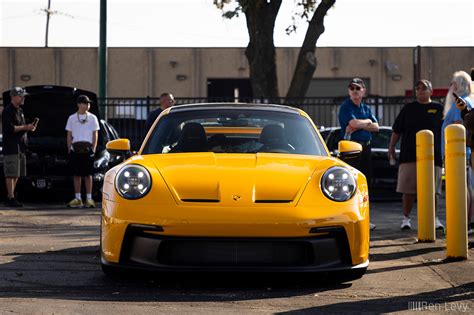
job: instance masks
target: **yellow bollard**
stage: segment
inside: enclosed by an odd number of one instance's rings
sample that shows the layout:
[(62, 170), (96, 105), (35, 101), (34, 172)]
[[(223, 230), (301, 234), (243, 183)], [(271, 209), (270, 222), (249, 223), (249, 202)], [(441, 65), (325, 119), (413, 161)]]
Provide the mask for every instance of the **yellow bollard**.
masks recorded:
[(417, 189), (418, 211), (418, 242), (433, 242), (436, 240), (435, 225), (435, 196), (434, 173), (434, 134), (429, 130), (422, 130), (416, 133), (416, 155)]
[(460, 124), (452, 124), (445, 128), (445, 160), (446, 182), (446, 235), (447, 259), (467, 259), (468, 251), (467, 228), (467, 196), (466, 173), (466, 155), (465, 128)]

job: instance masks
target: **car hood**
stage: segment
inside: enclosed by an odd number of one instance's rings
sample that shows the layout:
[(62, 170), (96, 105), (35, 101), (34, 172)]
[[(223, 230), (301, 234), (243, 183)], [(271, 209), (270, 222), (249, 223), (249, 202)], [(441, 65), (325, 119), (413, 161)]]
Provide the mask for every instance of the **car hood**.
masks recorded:
[(327, 157), (263, 153), (253, 154), (231, 154), (197, 153), (192, 154), (177, 154), (155, 155), (150, 159), (163, 178), (176, 200), (183, 202), (221, 202), (221, 206), (227, 203), (236, 206), (235, 201), (239, 201), (239, 205), (264, 204), (291, 204), (298, 200), (316, 168), (322, 164), (333, 165), (334, 161)]

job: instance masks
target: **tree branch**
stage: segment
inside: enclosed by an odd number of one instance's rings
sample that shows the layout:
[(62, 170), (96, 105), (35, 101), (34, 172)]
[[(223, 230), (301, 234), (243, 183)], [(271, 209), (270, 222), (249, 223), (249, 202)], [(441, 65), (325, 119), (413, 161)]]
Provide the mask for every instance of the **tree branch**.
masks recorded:
[(318, 6), (309, 24), (302, 47), (301, 47), (297, 61), (294, 74), (286, 98), (304, 97), (305, 96), (311, 80), (317, 65), (317, 61), (315, 55), (316, 43), (320, 36), (324, 31), (324, 19), (329, 9), (335, 4), (336, 0), (322, 0)]

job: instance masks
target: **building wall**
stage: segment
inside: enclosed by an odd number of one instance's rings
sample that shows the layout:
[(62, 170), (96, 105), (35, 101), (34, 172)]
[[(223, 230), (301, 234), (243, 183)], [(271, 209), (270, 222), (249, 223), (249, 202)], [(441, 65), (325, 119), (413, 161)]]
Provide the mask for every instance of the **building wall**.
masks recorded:
[[(109, 97), (157, 97), (164, 91), (172, 91), (176, 97), (207, 97), (207, 78), (248, 78), (249, 71), (244, 48), (108, 48), (108, 87), (107, 92)], [(0, 90), (5, 91), (13, 86), (46, 85), (50, 84), (72, 86), (97, 92), (98, 82), (98, 48), (0, 48)], [(370, 79), (370, 93), (386, 96), (404, 95), (406, 89), (411, 89), (413, 82), (413, 48), (362, 48), (326, 47), (316, 49), (317, 67), (314, 78), (332, 79), (347, 79), (357, 76)], [(474, 65), (474, 47), (422, 47), (421, 57), (422, 77), (432, 80), (434, 87), (448, 87), (453, 71), (462, 70), (469, 71)], [(280, 94), (284, 97), (290, 84), (299, 50), (295, 48), (277, 48), (278, 82)]]

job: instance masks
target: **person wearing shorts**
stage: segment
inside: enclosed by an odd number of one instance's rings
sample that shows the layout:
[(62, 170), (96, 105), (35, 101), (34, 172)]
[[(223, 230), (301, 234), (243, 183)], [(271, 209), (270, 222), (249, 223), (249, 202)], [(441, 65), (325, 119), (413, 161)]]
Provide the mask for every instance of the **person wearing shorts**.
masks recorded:
[(92, 196), (92, 187), (93, 183), (92, 178), (94, 157), (97, 145), (99, 125), (97, 117), (93, 114), (89, 112), (91, 100), (85, 95), (80, 95), (77, 100), (78, 111), (69, 116), (66, 126), (67, 136), (67, 142), (70, 166), (73, 173), (73, 178), (75, 197), (68, 203), (68, 207), (77, 208), (85, 207), (81, 196), (81, 181), (84, 180), (86, 191), (86, 199), (85, 206), (89, 208), (96, 207)]
[[(392, 133), (388, 150), (388, 159), (395, 159), (395, 146), (401, 137), (397, 187), (396, 191), (402, 193), (402, 200), (403, 216), (401, 225), (401, 229), (411, 229), (411, 223), (410, 214), (417, 194), (416, 173), (416, 132), (423, 130), (429, 130), (433, 132), (434, 136), (434, 153), (435, 175), (436, 207), (438, 204), (438, 200), (441, 193), (441, 168), (442, 164), (441, 151), (441, 128), (443, 121), (443, 106), (437, 102), (432, 102), (431, 97), (433, 90), (431, 82), (427, 80), (421, 80), (416, 83), (416, 101), (406, 104), (401, 110), (396, 118), (392, 129)], [(436, 216), (436, 229), (444, 229), (443, 225)]]
[(27, 132), (36, 130), (36, 124), (26, 124), (23, 112), (21, 108), (27, 94), (23, 88), (19, 87), (14, 87), (10, 92), (11, 102), (5, 108), (2, 114), (3, 147), (4, 163), (4, 172), (7, 191), (7, 197), (6, 206), (11, 207), (20, 207), (24, 206), (15, 198), (15, 190), (19, 177), (26, 176), (26, 161), (25, 150), (27, 143)]

